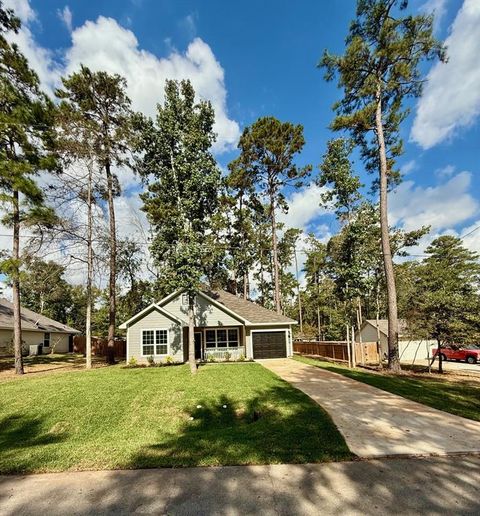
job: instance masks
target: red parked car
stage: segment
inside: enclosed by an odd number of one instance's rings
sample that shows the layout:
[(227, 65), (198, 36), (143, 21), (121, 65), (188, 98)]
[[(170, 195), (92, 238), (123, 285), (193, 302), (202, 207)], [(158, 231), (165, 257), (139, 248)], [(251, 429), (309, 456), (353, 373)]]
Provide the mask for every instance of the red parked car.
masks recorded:
[[(460, 361), (464, 361), (470, 364), (474, 364), (480, 361), (480, 348), (477, 346), (470, 346), (466, 348), (461, 348), (457, 346), (448, 346), (446, 347), (442, 347), (441, 351), (442, 359), (443, 361), (452, 360)], [(436, 357), (438, 353), (438, 349), (433, 349), (433, 356)]]

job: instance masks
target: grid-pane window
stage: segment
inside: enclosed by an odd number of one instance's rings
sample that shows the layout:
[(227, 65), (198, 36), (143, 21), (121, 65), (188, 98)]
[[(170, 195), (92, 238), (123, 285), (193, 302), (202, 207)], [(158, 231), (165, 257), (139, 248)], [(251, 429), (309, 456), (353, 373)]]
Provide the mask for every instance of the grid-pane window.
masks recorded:
[(238, 341), (238, 330), (236, 329), (229, 329), (228, 332), (228, 347), (238, 347), (239, 342)]
[(142, 354), (145, 356), (149, 356), (154, 354), (154, 331), (152, 330), (144, 330), (142, 333)]
[(209, 348), (215, 348), (216, 346), (216, 330), (206, 330), (205, 335), (206, 343), (206, 347)]
[(50, 347), (50, 333), (46, 332), (48, 333), (44, 333), (43, 347)]
[(222, 329), (218, 329), (220, 330), (217, 330), (217, 347), (227, 347), (227, 330)]
[(210, 329), (206, 330), (205, 334), (206, 348), (214, 348), (239, 347), (239, 334), (237, 328), (233, 328), (231, 329)]
[(168, 331), (166, 330), (156, 330), (156, 353), (157, 355), (166, 354), (168, 353)]

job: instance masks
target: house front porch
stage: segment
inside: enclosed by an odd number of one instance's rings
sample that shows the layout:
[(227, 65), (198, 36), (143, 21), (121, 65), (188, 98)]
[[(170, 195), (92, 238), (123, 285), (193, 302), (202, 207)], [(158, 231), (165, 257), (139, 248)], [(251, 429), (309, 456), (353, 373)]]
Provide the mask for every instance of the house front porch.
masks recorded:
[[(195, 343), (195, 358), (200, 361), (217, 360), (224, 360), (228, 357), (231, 360), (237, 360), (242, 357), (247, 358), (245, 330), (243, 326), (238, 326), (219, 326), (215, 327), (207, 326), (195, 327), (194, 333)], [(188, 362), (188, 327), (183, 327), (183, 340), (184, 360)]]

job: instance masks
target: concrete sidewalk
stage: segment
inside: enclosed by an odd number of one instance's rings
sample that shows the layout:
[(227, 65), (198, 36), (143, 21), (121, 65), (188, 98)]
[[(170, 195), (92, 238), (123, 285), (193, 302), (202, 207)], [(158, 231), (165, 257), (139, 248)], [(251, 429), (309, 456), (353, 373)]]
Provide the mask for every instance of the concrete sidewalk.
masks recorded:
[(480, 453), (480, 423), (431, 408), (345, 377), (338, 374), (291, 359), (260, 360), (264, 366), (307, 394), (327, 411), (344, 437), (351, 451), (360, 457), (369, 458), (403, 455), (440, 455), (464, 453)]
[(143, 514), (196, 515), (315, 515), (454, 514), (480, 514), (480, 500), (477, 481), (480, 476), (480, 457), (444, 457), (424, 459), (395, 459), (319, 464), (146, 470), (87, 472), (72, 472), (39, 475), (0, 477), (0, 512), (1, 516), (45, 515), (114, 515)]

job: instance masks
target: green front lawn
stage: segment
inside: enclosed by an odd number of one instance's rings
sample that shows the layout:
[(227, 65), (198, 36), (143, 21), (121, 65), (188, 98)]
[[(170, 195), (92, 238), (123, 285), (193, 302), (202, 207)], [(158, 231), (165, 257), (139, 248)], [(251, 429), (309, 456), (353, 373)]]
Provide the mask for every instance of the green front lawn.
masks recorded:
[(329, 370), (389, 392), (426, 405), (441, 410), (480, 422), (480, 382), (466, 379), (462, 380), (448, 381), (448, 375), (441, 377), (434, 375), (422, 375), (415, 378), (415, 373), (397, 375), (369, 372), (359, 368), (351, 369), (341, 365), (300, 356), (294, 358), (305, 363)]
[(134, 369), (117, 366), (82, 372), (57, 373), (13, 380), (0, 383), (0, 473), (58, 471), (70, 469), (101, 469), (279, 463), (304, 463), (347, 459), (352, 457), (343, 439), (327, 414), (309, 398), (258, 364), (214, 364), (202, 366), (196, 376), (191, 375), (187, 366)]

